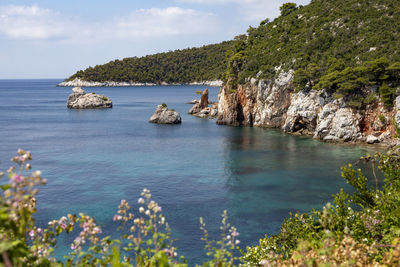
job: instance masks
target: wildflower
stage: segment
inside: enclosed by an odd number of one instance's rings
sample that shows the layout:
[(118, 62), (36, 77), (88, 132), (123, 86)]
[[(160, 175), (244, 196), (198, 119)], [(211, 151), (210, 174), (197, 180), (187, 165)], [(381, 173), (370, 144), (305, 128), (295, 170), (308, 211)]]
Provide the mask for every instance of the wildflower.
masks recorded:
[(233, 237), (239, 236), (239, 233), (236, 231), (235, 230), (232, 234)]
[(143, 204), (144, 203), (144, 199), (143, 198), (139, 198), (138, 201), (139, 204)]
[(33, 172), (33, 177), (40, 177), (42, 174), (42, 172), (38, 170), (37, 170)]
[(23, 176), (19, 174), (15, 174), (12, 178), (12, 181), (16, 183), (20, 183), (23, 182), (24, 178)]
[(113, 221), (117, 221), (122, 220), (122, 216), (120, 215), (114, 215), (113, 220)]
[(35, 235), (34, 229), (33, 231), (32, 229), (29, 233), (30, 238), (31, 237), (34, 237)]
[(236, 245), (240, 244), (240, 240), (236, 240), (235, 243)]
[(169, 257), (172, 257), (173, 255), (173, 253), (170, 249), (166, 248), (164, 250), (165, 254)]
[(99, 227), (95, 227), (94, 230), (95, 233), (98, 234), (102, 233), (102, 231)]
[(150, 210), (146, 210), (145, 214), (148, 216), (150, 216)]
[(74, 250), (78, 247), (74, 244), (71, 244), (71, 249)]
[(145, 211), (143, 207), (140, 207), (139, 210), (140, 213), (144, 213), (144, 211)]
[(229, 235), (228, 234), (226, 238), (229, 240), (231, 239), (231, 236)]

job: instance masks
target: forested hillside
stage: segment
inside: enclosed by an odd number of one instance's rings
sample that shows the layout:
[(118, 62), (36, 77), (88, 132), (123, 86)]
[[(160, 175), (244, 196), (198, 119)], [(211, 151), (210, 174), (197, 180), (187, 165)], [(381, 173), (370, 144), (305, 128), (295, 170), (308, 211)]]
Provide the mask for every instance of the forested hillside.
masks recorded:
[(298, 90), (307, 87), (317, 89), (328, 88), (337, 91), (339, 97), (372, 84), (385, 87), (381, 90), (386, 94), (386, 98), (392, 100), (392, 94), (399, 82), (400, 60), (400, 5), (398, 0), (313, 0), (308, 6), (297, 6), (293, 3), (284, 4), (281, 8), (281, 16), (271, 22), (264, 19), (257, 28), (250, 27), (245, 35), (236, 37), (234, 48), (229, 54), (229, 62), (225, 80), (230, 79), (233, 89), (239, 84), (244, 83), (247, 77), (273, 78), (282, 70), (296, 70), (294, 82)]
[(102, 82), (107, 81), (124, 82), (159, 83), (186, 83), (198, 81), (207, 81), (220, 79), (226, 68), (226, 51), (231, 47), (232, 41), (222, 42), (223, 43), (209, 45), (198, 48), (192, 48), (157, 54), (139, 57), (126, 58), (122, 60), (115, 60), (103, 65), (98, 65), (94, 67), (90, 67), (83, 71), (82, 70), (71, 76), (67, 81), (73, 80), (77, 78), (88, 81), (95, 81)]

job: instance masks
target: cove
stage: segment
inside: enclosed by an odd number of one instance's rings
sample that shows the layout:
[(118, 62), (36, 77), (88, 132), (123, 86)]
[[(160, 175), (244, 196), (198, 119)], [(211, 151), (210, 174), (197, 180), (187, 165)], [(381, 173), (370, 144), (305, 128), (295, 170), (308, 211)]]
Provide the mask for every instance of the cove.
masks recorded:
[[(340, 167), (347, 163), (353, 163), (372, 148), (367, 146), (347, 146), (323, 143), (306, 137), (297, 137), (285, 134), (278, 130), (256, 128), (217, 126), (214, 120), (199, 119), (186, 114), (192, 105), (184, 104), (197, 96), (195, 91), (204, 90), (205, 86), (173, 86), (85, 88), (87, 92), (101, 93), (111, 98), (114, 105), (111, 110), (68, 110), (65, 102), (72, 89), (54, 87), (61, 80), (0, 80), (0, 169), (4, 171), (10, 166), (9, 158), (21, 147), (33, 153), (33, 168), (41, 170), (49, 185), (41, 188), (38, 198), (38, 212), (36, 218), (39, 224), (44, 225), (49, 221), (69, 213), (84, 212), (96, 218), (105, 234), (111, 234), (117, 228), (112, 220), (121, 198), (135, 205), (142, 189), (148, 187), (157, 202), (161, 205), (172, 230), (180, 255), (185, 255), (190, 265), (201, 262), (204, 258), (203, 244), (199, 227), (199, 217), (203, 217), (209, 229), (212, 238), (219, 238), (218, 229), (222, 211), (227, 209), (231, 224), (236, 226), (240, 234), (241, 247), (257, 243), (259, 238), (276, 233), (289, 212), (307, 211), (311, 208), (321, 208), (341, 188), (349, 189), (340, 175)], [(157, 105), (164, 102), (182, 115), (182, 125), (155, 125), (147, 122)], [(57, 255), (68, 252), (73, 236), (62, 239)], [(218, 88), (209, 88), (211, 101), (217, 101)]]

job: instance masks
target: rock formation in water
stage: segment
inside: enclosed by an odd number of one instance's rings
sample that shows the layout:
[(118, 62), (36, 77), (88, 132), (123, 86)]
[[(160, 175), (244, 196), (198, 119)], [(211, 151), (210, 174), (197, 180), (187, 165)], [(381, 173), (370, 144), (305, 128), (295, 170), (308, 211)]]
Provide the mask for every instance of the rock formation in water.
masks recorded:
[(218, 108), (217, 103), (212, 103), (210, 108), (209, 105), (210, 103), (208, 98), (209, 94), (208, 93), (208, 89), (206, 88), (203, 92), (201, 96), (201, 98), (199, 102), (194, 104), (194, 106), (189, 110), (188, 114), (199, 117), (204, 118), (214, 118), (217, 116), (218, 112)]
[(392, 138), (396, 132), (392, 121), (393, 117), (398, 125), (400, 121), (400, 97), (396, 97), (394, 108), (386, 108), (381, 101), (375, 102), (362, 109), (349, 107), (343, 98), (335, 99), (330, 93), (325, 90), (318, 91), (305, 89), (299, 92), (294, 92), (293, 83), (293, 71), (281, 72), (275, 80), (266, 80), (248, 79), (246, 83), (238, 86), (237, 90), (230, 90), (228, 85), (224, 85), (219, 92), (219, 99), (217, 124), (253, 126), (276, 128), (280, 128), (285, 132), (294, 134), (309, 135), (317, 139), (334, 142), (354, 142), (383, 143), (393, 145), (396, 141)]
[(91, 93), (87, 93), (80, 87), (75, 87), (72, 89), (73, 93), (69, 96), (67, 103), (67, 107), (73, 109), (95, 109), (112, 108), (112, 102), (107, 96)]
[(179, 124), (182, 122), (180, 114), (174, 110), (169, 110), (165, 104), (163, 105), (158, 105), (156, 110), (154, 114), (151, 117), (149, 121), (150, 123), (165, 124)]

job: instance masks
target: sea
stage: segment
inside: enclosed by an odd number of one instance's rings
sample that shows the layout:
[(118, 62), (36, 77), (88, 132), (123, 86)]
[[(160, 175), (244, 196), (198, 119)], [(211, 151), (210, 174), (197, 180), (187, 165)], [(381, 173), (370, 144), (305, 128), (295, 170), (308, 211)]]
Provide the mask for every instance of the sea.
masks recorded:
[[(10, 159), (19, 148), (31, 151), (33, 169), (42, 171), (49, 184), (40, 188), (37, 200), (38, 211), (35, 217), (38, 225), (45, 227), (49, 221), (71, 213), (77, 214), (83, 212), (94, 217), (103, 230), (103, 235), (116, 236), (116, 224), (112, 219), (121, 200), (125, 199), (133, 206), (135, 215), (139, 206), (137, 201), (143, 188), (150, 190), (154, 200), (158, 202), (172, 230), (172, 234), (179, 255), (184, 255), (191, 267), (207, 259), (198, 218), (203, 217), (212, 239), (220, 239), (221, 214), (227, 209), (230, 224), (238, 229), (241, 249), (257, 244), (260, 238), (278, 233), (282, 222), (290, 213), (310, 211), (311, 208), (321, 209), (340, 189), (351, 190), (341, 176), (341, 167), (347, 163), (356, 163), (359, 157), (372, 150), (369, 146), (344, 145), (323, 143), (308, 137), (291, 136), (275, 129), (220, 126), (213, 120), (197, 118), (186, 114), (191, 107), (187, 102), (197, 98), (196, 90), (204, 90), (206, 86), (168, 86), (84, 88), (87, 92), (104, 94), (113, 100), (113, 108), (101, 110), (71, 110), (66, 107), (66, 101), (71, 91), (71, 87), (55, 87), (61, 80), (0, 80), (0, 170), (5, 171), (11, 164)], [(164, 103), (181, 113), (182, 125), (158, 125), (147, 122), (160, 103)], [(70, 245), (75, 236), (61, 236), (56, 252), (58, 259), (71, 252)], [(216, 101), (219, 88), (213, 86), (209, 89), (211, 101)]]

